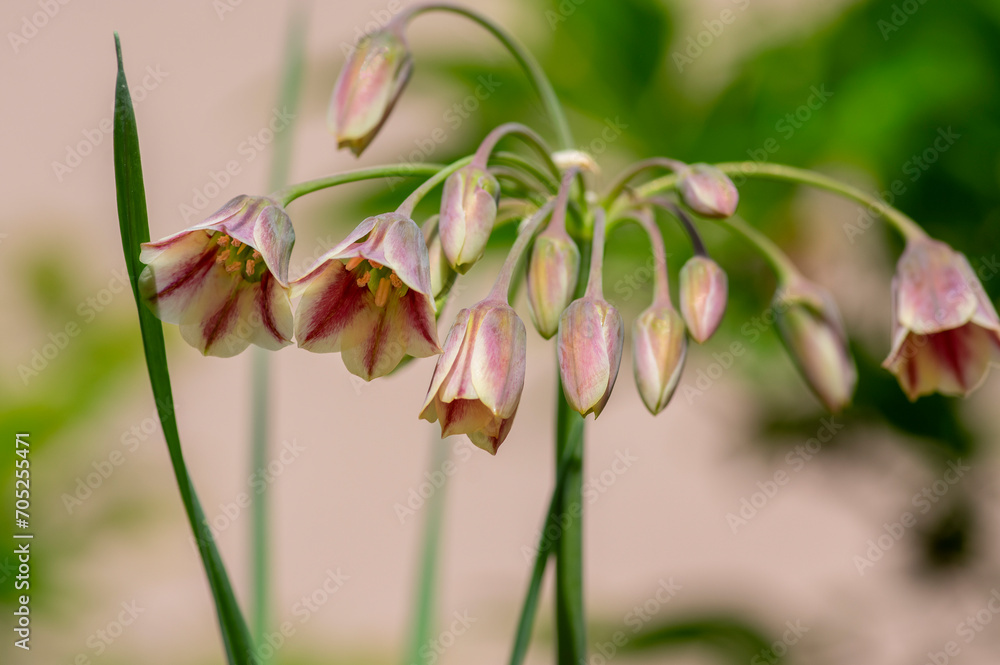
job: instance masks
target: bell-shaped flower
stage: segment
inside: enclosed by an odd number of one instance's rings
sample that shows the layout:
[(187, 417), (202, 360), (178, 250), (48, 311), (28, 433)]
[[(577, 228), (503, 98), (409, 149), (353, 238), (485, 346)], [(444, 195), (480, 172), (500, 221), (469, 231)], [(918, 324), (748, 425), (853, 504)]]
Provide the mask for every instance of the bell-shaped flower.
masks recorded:
[(504, 301), (490, 298), (460, 312), (445, 341), (443, 352), (435, 368), (420, 417), (430, 422), (440, 421), (442, 436), (466, 434), (474, 444), (494, 455), (510, 431), (524, 385), (526, 356), (526, 334), (524, 325), (511, 307)]
[(738, 191), (730, 178), (718, 168), (707, 164), (699, 163), (683, 169), (678, 173), (678, 189), (684, 204), (700, 215), (712, 218), (728, 218), (735, 212), (739, 199)]
[(275, 351), (290, 343), (293, 323), (287, 279), (289, 261), (294, 241), (294, 232), (288, 215), (276, 201), (265, 197), (239, 196), (230, 201), (202, 223), (158, 241), (142, 244), (140, 259), (146, 266), (137, 280), (141, 298), (161, 321), (179, 325), (182, 337), (205, 355), (232, 357), (252, 344)]
[(311, 270), (292, 285), (294, 295), (302, 295), (295, 314), (295, 337), (299, 347), (315, 352), (340, 352), (347, 370), (367, 381), (391, 373), (405, 356), (426, 357), (439, 353), (431, 291), (428, 251), (422, 234), (415, 222), (400, 213), (388, 213), (365, 219), (342, 243), (325, 253)]
[(633, 324), (633, 366), (636, 383), (641, 397), (648, 410), (655, 416), (665, 408), (675, 391), (682, 373), (687, 349), (684, 321), (679, 313), (668, 303), (655, 303), (640, 314)]
[(687, 261), (679, 273), (679, 281), (680, 309), (692, 337), (699, 343), (707, 341), (719, 326), (726, 309), (728, 293), (727, 278), (726, 274), (716, 262), (706, 256), (696, 255)]
[(578, 279), (580, 254), (575, 242), (562, 230), (554, 230), (552, 226), (536, 238), (529, 260), (527, 272), (527, 290), (531, 317), (536, 329), (546, 340), (557, 334), (561, 315), (573, 299)]
[(813, 392), (830, 411), (839, 412), (850, 403), (856, 384), (857, 374), (840, 314), (830, 294), (822, 288), (797, 275), (780, 287), (774, 298), (772, 306), (776, 316), (778, 331), (790, 355)]
[(483, 255), (497, 217), (497, 205), (500, 189), (496, 178), (484, 168), (471, 164), (450, 175), (445, 182), (442, 193), (439, 226), (439, 231), (444, 252), (450, 263), (458, 273), (465, 274)]
[(328, 126), (341, 148), (347, 147), (356, 155), (360, 155), (377, 133), (387, 118), (411, 75), (413, 64), (412, 57), (400, 28), (390, 27), (362, 38), (351, 53), (335, 84), (327, 118)]
[(965, 256), (955, 251), (946, 244), (926, 237), (910, 240), (899, 262), (893, 284), (893, 343), (891, 352), (882, 365), (896, 375), (904, 391), (911, 400), (935, 392), (956, 395), (967, 395), (984, 381), (990, 365), (1000, 360), (1000, 321), (993, 305)]

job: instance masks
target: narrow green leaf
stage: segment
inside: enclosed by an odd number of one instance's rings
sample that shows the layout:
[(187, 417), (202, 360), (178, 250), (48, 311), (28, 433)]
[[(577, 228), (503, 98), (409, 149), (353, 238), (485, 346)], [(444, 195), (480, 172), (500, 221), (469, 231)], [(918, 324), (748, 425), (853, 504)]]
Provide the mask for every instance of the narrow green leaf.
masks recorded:
[(140, 301), (137, 282), (142, 266), (139, 260), (140, 243), (149, 241), (149, 229), (135, 115), (125, 75), (119, 36), (115, 33), (118, 68), (115, 98), (114, 129), (114, 156), (118, 214), (125, 261), (136, 304), (148, 372), (155, 402), (181, 498), (200, 553), (215, 603), (222, 636), (230, 665), (252, 662), (252, 645), (244, 618), (239, 607), (184, 462), (176, 421), (162, 328), (162, 324)]
[(527, 592), (523, 603), (509, 663), (513, 665), (521, 665), (525, 658), (530, 641), (540, 595), (541, 584), (549, 557), (557, 540), (549, 538), (546, 534), (548, 525), (553, 523), (559, 529), (558, 509), (564, 489), (564, 485), (579, 451), (575, 446), (581, 446), (583, 437), (570, 441), (570, 445), (564, 450), (558, 465), (555, 484), (553, 488), (546, 516), (543, 522)]

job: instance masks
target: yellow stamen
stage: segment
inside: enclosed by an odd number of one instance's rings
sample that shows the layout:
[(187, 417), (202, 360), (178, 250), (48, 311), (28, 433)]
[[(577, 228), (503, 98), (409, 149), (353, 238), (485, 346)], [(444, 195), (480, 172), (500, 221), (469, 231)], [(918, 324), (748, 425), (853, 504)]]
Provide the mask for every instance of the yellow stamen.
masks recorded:
[(372, 267), (377, 270), (382, 268), (383, 266), (380, 264), (374, 261), (369, 260), (369, 262)]
[(375, 297), (375, 305), (382, 308), (387, 302), (390, 291), (390, 283), (388, 279), (382, 278), (378, 286)]
[(224, 234), (217, 238), (217, 245), (224, 247), (228, 246), (230, 239), (231, 238), (227, 235)]
[(246, 272), (247, 276), (251, 276), (254, 274), (255, 266), (255, 261), (252, 259), (248, 259), (246, 262)]
[(390, 282), (393, 288), (402, 288), (403, 284), (400, 278), (393, 272), (389, 277)]
[(232, 273), (239, 270), (242, 264), (240, 263), (232, 263), (226, 266), (226, 270), (228, 273)]
[(226, 249), (226, 250), (218, 254), (216, 258), (216, 263), (222, 263), (226, 261), (229, 257), (231, 253), (231, 249)]
[(360, 287), (366, 287), (370, 280), (371, 274), (370, 272), (365, 272), (361, 277), (357, 279), (357, 285)]
[(348, 271), (352, 271), (365, 260), (361, 257), (354, 257), (349, 260), (346, 264), (346, 268)]

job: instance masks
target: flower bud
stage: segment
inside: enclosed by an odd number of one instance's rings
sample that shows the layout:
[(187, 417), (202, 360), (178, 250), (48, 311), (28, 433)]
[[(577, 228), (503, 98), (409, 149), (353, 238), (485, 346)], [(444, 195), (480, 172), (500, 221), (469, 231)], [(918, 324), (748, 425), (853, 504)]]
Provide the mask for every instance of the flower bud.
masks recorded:
[(819, 286), (803, 281), (781, 287), (775, 297), (773, 305), (777, 321), (777, 329), (788, 351), (812, 390), (830, 411), (839, 412), (850, 402), (857, 380), (855, 365), (849, 351), (847, 340), (838, 310), (831, 296)]
[(623, 346), (624, 327), (621, 315), (615, 307), (601, 298), (584, 297), (571, 303), (561, 315), (558, 332), (557, 353), (564, 393), (567, 401), (572, 408), (585, 416), (592, 412), (598, 417), (609, 399), (619, 370)]
[(679, 290), (681, 312), (691, 335), (699, 344), (709, 339), (718, 327), (726, 310), (728, 288), (726, 274), (716, 262), (705, 256), (695, 256), (686, 262), (679, 274), (680, 285)]
[(483, 254), (496, 218), (500, 188), (496, 178), (484, 169), (470, 164), (450, 175), (445, 182), (442, 195), (439, 228), (443, 250), (450, 263), (458, 273), (465, 274)]
[(558, 151), (552, 154), (552, 160), (560, 171), (566, 171), (572, 168), (578, 169), (581, 171), (597, 175), (600, 175), (600, 168), (597, 162), (590, 154), (583, 151), (572, 149)]
[(329, 129), (336, 138), (340, 148), (347, 147), (357, 156), (361, 154), (382, 126), (406, 84), (412, 71), (412, 57), (402, 34), (394, 29), (385, 29), (362, 38), (350, 55), (335, 84), (327, 119)]
[(684, 321), (672, 306), (653, 305), (642, 312), (633, 324), (633, 366), (636, 383), (641, 397), (648, 410), (654, 415), (658, 414), (669, 402), (678, 384), (683, 368), (687, 347)]
[(731, 216), (737, 208), (739, 197), (737, 189), (729, 177), (717, 168), (707, 164), (694, 164), (678, 173), (678, 188), (684, 204), (700, 215), (712, 218), (726, 218)]
[(527, 272), (527, 290), (531, 317), (536, 329), (545, 339), (549, 339), (557, 333), (562, 313), (571, 302), (577, 285), (580, 260), (580, 253), (575, 243), (564, 233), (548, 235), (544, 233), (535, 240)]

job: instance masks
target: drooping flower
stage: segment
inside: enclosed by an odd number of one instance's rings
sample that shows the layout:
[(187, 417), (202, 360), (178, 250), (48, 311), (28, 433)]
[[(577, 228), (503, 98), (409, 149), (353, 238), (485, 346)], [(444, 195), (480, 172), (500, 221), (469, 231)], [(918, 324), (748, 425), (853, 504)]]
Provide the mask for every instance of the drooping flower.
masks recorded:
[(303, 296), (295, 312), (295, 335), (298, 346), (313, 352), (340, 352), (346, 367), (352, 373), (368, 381), (390, 373), (405, 356), (426, 357), (439, 353), (431, 291), (428, 251), (422, 234), (415, 222), (400, 213), (387, 213), (366, 219), (339, 245), (324, 254), (310, 271), (293, 284), (293, 294)]
[(435, 368), (420, 417), (430, 422), (440, 421), (442, 436), (466, 434), (474, 444), (494, 455), (510, 430), (519, 402), (524, 382), (526, 354), (526, 335), (524, 325), (511, 307), (502, 300), (490, 298), (460, 312), (445, 341), (443, 352)]
[(465, 274), (483, 255), (497, 217), (497, 206), (500, 189), (498, 180), (485, 169), (471, 164), (450, 175), (445, 182), (442, 193), (439, 226), (442, 248), (450, 263), (458, 273)]
[(699, 163), (683, 169), (678, 173), (678, 189), (685, 204), (700, 215), (713, 218), (728, 218), (735, 212), (739, 199), (738, 191), (729, 177), (716, 167), (707, 164)]
[(839, 412), (850, 403), (857, 380), (856, 368), (848, 347), (847, 338), (839, 312), (830, 294), (819, 286), (798, 276), (780, 287), (775, 295), (772, 307), (775, 313), (778, 331), (788, 351), (810, 388), (830, 411)]
[(602, 275), (605, 227), (603, 210), (598, 209), (595, 214), (590, 272), (586, 291), (583, 297), (572, 302), (562, 313), (558, 327), (557, 354), (564, 395), (570, 406), (584, 416), (592, 412), (598, 418), (609, 399), (619, 371), (624, 341), (624, 323), (617, 309), (603, 298)]
[(180, 326), (182, 338), (206, 355), (231, 358), (253, 344), (269, 350), (277, 350), (290, 343), (293, 323), (287, 280), (288, 266), (294, 240), (294, 232), (288, 215), (276, 201), (265, 197), (237, 196), (200, 224), (155, 242), (143, 243), (139, 258), (146, 266), (138, 278), (139, 295), (160, 320)]
[(562, 313), (572, 300), (577, 284), (580, 259), (580, 253), (574, 241), (564, 231), (550, 233), (554, 228), (551, 226), (537, 238), (532, 249), (527, 270), (527, 290), (531, 317), (536, 329), (546, 340), (556, 335)]
[(699, 343), (707, 341), (718, 327), (725, 312), (728, 290), (726, 274), (716, 262), (706, 256), (696, 255), (687, 261), (679, 273), (679, 281), (680, 309), (692, 337)]
[(904, 391), (911, 400), (935, 392), (953, 395), (966, 395), (982, 384), (992, 363), (1000, 361), (1000, 322), (994, 307), (966, 258), (942, 242), (924, 237), (910, 240), (899, 262), (893, 284), (893, 342), (891, 352), (882, 365), (896, 375)]
[(390, 27), (362, 38), (351, 53), (335, 84), (327, 118), (328, 126), (341, 148), (347, 147), (356, 155), (360, 155), (383, 125), (409, 79), (413, 65), (412, 57), (400, 28)]
[(672, 306), (653, 304), (639, 315), (633, 324), (633, 366), (636, 383), (641, 397), (648, 410), (655, 416), (665, 408), (675, 391), (683, 370), (687, 348), (684, 320)]

